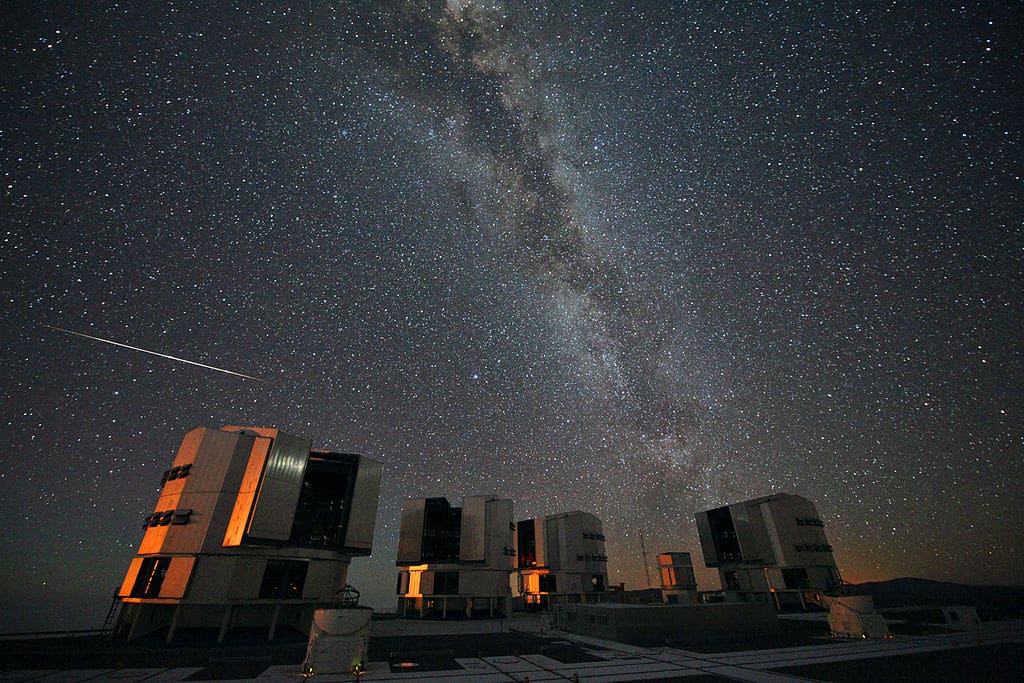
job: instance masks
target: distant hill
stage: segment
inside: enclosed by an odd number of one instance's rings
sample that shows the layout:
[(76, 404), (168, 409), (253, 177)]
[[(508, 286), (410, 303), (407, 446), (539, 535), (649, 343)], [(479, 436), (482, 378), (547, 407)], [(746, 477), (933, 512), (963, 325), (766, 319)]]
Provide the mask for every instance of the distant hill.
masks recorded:
[(996, 619), (1017, 618), (1024, 616), (1024, 586), (970, 585), (908, 577), (884, 581), (847, 585), (851, 595), (871, 595), (877, 608), (895, 607), (968, 605), (974, 606), (984, 618)]

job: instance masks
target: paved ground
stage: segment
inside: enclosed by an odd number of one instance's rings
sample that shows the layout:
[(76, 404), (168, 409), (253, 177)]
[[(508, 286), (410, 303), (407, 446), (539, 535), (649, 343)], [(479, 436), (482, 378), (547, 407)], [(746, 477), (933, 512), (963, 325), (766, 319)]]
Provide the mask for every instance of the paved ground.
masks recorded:
[[(366, 680), (455, 680), (461, 683), (524, 681), (573, 680), (574, 674), (582, 681), (692, 681), (721, 680), (770, 682), (818, 680), (881, 681), (889, 680), (958, 681), (971, 680), (1020, 681), (1024, 649), (1024, 621), (986, 624), (982, 629), (967, 633), (898, 637), (890, 640), (826, 641), (816, 645), (707, 654), (670, 647), (643, 648), (574, 636), (570, 639), (592, 657), (591, 661), (565, 662), (544, 654), (533, 654), (456, 658), (460, 668), (443, 671), (417, 671), (415, 667), (399, 673), (382, 662), (371, 663)], [(346, 680), (326, 677), (321, 680)]]
[(1000, 643), (991, 645), (980, 645), (896, 656), (822, 663), (776, 669), (773, 671), (819, 680), (847, 682), (866, 681), (899, 681), (912, 680), (937, 682), (954, 681), (1024, 681), (1024, 647), (1019, 643)]
[[(864, 681), (913, 680), (933, 682), (971, 680), (1024, 681), (1024, 621), (988, 623), (977, 631), (900, 637), (889, 640), (853, 641), (818, 640), (815, 644), (793, 647), (737, 650), (729, 652), (700, 652), (674, 647), (641, 647), (543, 631), (543, 622), (535, 619), (511, 623), (505, 622), (468, 623), (382, 622), (374, 624), (370, 662), (364, 681), (454, 681), (458, 683), (492, 683), (515, 681), (636, 681), (647, 680), (700, 682), (709, 681), (753, 681), (766, 683), (815, 680)], [(265, 646), (256, 650), (235, 649), (222, 651), (203, 666), (165, 666), (155, 655), (150, 666), (97, 666), (12, 669), (1, 663), (0, 681), (177, 681), (212, 679), (227, 680), (300, 681), (301, 642), (282, 645), (275, 655)], [(311, 681), (352, 681), (352, 676), (317, 675)], [(264, 658), (289, 657), (268, 665)]]

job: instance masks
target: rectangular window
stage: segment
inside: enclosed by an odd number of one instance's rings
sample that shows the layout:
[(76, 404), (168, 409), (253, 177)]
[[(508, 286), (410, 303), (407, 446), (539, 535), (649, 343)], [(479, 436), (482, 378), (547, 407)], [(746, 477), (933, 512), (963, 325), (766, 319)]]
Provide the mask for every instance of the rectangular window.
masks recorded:
[(187, 477), (190, 473), (192, 467), (191, 463), (185, 465), (172, 468), (164, 472), (161, 481), (161, 488), (169, 481)]
[(425, 563), (435, 562), (439, 563), (459, 561), (461, 529), (462, 509), (457, 507), (451, 507), (444, 498), (426, 499), (424, 511), (421, 559)]
[(536, 538), (535, 520), (531, 520), (533, 519), (519, 522), (517, 529), (518, 567), (532, 567), (537, 565)]
[(335, 549), (343, 549), (358, 466), (358, 456), (345, 454), (315, 452), (310, 454), (296, 507), (288, 544)]
[(436, 572), (434, 575), (434, 585), (433, 594), (438, 595), (457, 595), (459, 592), (459, 572), (454, 571), (452, 572)]
[(809, 578), (806, 568), (786, 568), (781, 570), (786, 589), (802, 589), (809, 588)]
[(711, 510), (706, 513), (716, 553), (719, 561), (742, 561), (743, 557), (729, 508), (727, 506)]
[(837, 567), (833, 566), (829, 567), (829, 571), (828, 586), (831, 587), (839, 586), (842, 582), (839, 572)]
[(191, 515), (193, 511), (192, 509), (179, 508), (174, 510), (170, 522), (173, 525), (184, 525), (188, 524)]
[(259, 593), (259, 598), (277, 598), (290, 599), (301, 598), (308, 568), (308, 561), (271, 559), (267, 561)]
[(670, 588), (676, 585), (675, 570), (671, 567), (661, 567), (661, 579), (663, 588)]
[(143, 559), (129, 597), (144, 598), (153, 598), (158, 597), (170, 563), (171, 558), (167, 557), (156, 558), (151, 556)]

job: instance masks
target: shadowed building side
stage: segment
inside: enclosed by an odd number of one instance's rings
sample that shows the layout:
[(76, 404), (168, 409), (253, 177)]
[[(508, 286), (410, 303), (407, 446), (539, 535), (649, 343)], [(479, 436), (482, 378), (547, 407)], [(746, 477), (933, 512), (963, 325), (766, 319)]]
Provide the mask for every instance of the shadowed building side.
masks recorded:
[(118, 594), (123, 604), (114, 630), (119, 636), (129, 640), (166, 628), (168, 643), (180, 628), (217, 629), (219, 642), (232, 628), (267, 627), (269, 640), (280, 625), (308, 632), (315, 606), (330, 602), (345, 583), (351, 557), (370, 555), (383, 465), (358, 455), (312, 450), (310, 440), (274, 429), (230, 426), (220, 429), (196, 428), (185, 435), (171, 468), (163, 476), (161, 492), (154, 510), (143, 522), (145, 530), (137, 555), (132, 559)]
[(718, 569), (726, 599), (744, 601), (769, 601), (777, 608), (798, 606), (805, 609), (809, 603), (825, 608), (824, 592), (836, 589), (841, 584), (841, 578), (824, 531), (824, 526), (813, 502), (804, 497), (780, 493), (697, 513), (696, 522), (706, 566)]
[(516, 524), (517, 592), (521, 595), (524, 609), (545, 609), (554, 604), (580, 603), (602, 599), (607, 589), (607, 557), (605, 553), (605, 541), (601, 519), (580, 510), (520, 521)]
[(446, 498), (424, 498), (407, 500), (403, 507), (396, 565), (400, 568), (398, 578), (398, 612), (404, 616), (412, 614), (445, 618), (458, 616), (473, 617), (511, 616), (511, 594), (509, 577), (514, 567), (513, 528), (513, 501), (490, 496), (465, 497), (462, 508), (451, 506)]
[(658, 555), (659, 572), (661, 580), (661, 592), (662, 602), (673, 604), (698, 604), (698, 598), (697, 585), (691, 557), (689, 552), (667, 552)]

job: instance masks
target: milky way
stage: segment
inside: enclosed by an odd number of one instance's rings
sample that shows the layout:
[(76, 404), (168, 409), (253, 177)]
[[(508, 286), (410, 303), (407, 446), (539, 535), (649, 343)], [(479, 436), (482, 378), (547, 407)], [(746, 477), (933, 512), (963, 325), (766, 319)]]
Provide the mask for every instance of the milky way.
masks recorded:
[[(214, 7), (193, 3), (140, 7), (13, 6), (4, 25), (3, 116), (4, 230), (1, 506), (7, 524), (0, 556), (0, 615), (16, 614), (6, 629), (45, 628), (70, 608), (69, 626), (97, 626), (141, 536), (140, 527), (183, 433), (197, 425), (253, 424), (311, 437), (316, 447), (362, 453), (386, 463), (374, 556), (354, 562), (350, 579), (376, 606), (392, 606), (399, 510), (407, 496), (494, 494), (513, 498), (519, 518), (582, 508), (605, 521), (611, 582), (645, 586), (642, 551), (689, 550), (700, 565), (693, 511), (783, 490), (815, 500), (844, 577), (854, 582), (908, 575), (965, 582), (1024, 582), (1024, 540), (1012, 524), (1024, 502), (1022, 307), (1021, 14), (1008, 9), (788, 5), (783, 8), (677, 3), (518, 6), (495, 2), (382, 2), (299, 9)], [(267, 379), (258, 383), (54, 333), (49, 325)], [(698, 566), (702, 589), (716, 586), (714, 574)]]
[(471, 3), (450, 3), (445, 7), (403, 4), (380, 13), (371, 40), (380, 34), (394, 36), (387, 51), (376, 45), (383, 68), (395, 75), (399, 91), (412, 97), (452, 131), (450, 143), (477, 163), (466, 165), (464, 182), (472, 188), (472, 207), (479, 222), (491, 228), (491, 240), (519, 273), (550, 294), (580, 350), (577, 362), (588, 376), (583, 387), (597, 396), (599, 414), (607, 423), (609, 434), (624, 438), (618, 447), (627, 451), (623, 459), (657, 459), (671, 467), (657, 471), (644, 488), (668, 485), (692, 509), (692, 495), (705, 477), (707, 461), (679, 472), (670, 465), (679, 465), (696, 415), (670, 374), (658, 372), (671, 322), (655, 315), (656, 297), (633, 280), (620, 260), (603, 252), (590, 218), (575, 199), (585, 184), (567, 158), (569, 153), (555, 136), (553, 121), (561, 113), (546, 107), (543, 80), (530, 63), (529, 46), (516, 36), (528, 30), (498, 5), (481, 7)]

